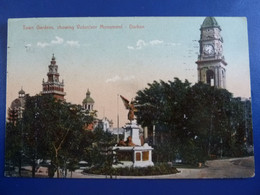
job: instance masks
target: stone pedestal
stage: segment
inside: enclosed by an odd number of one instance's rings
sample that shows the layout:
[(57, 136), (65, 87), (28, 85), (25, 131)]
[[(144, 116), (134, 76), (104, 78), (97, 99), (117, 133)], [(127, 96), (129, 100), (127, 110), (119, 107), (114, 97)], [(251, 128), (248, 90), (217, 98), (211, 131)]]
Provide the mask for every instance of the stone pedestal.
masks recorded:
[(124, 128), (125, 129), (124, 136), (124, 140), (125, 142), (130, 135), (132, 138), (132, 142), (136, 145), (141, 146), (140, 133), (140, 128), (137, 126), (136, 121), (132, 121), (131, 123), (127, 123)]
[(138, 147), (134, 147), (133, 150), (134, 152), (133, 167), (141, 167), (154, 166), (154, 163), (152, 161), (152, 152), (153, 148), (146, 143), (144, 146)]
[(152, 152), (153, 148), (147, 144), (144, 144), (144, 146), (133, 146), (135, 147), (127, 146), (117, 146), (113, 147), (113, 150), (117, 152), (118, 159), (119, 163), (112, 166), (115, 168), (124, 167), (143, 167), (154, 166), (154, 164), (152, 161)]
[(130, 135), (132, 138), (132, 142), (136, 145), (134, 146), (117, 146), (113, 147), (114, 152), (115, 152), (118, 159), (119, 163), (115, 165), (112, 166), (116, 168), (123, 167), (143, 167), (154, 166), (154, 164), (152, 161), (152, 152), (153, 148), (146, 143), (142, 146), (141, 147), (140, 133), (141, 129), (136, 123), (136, 121), (132, 121), (131, 123), (127, 123), (124, 128), (125, 132), (124, 133), (124, 141), (127, 141), (127, 139)]

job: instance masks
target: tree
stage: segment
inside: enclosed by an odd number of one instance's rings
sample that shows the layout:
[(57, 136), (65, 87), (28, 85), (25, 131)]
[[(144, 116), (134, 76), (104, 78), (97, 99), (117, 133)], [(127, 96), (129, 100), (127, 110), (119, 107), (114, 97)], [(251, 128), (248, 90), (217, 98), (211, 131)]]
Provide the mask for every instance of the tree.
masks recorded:
[(47, 125), (44, 114), (43, 113), (44, 109), (43, 107), (46, 103), (47, 102), (51, 100), (51, 98), (49, 97), (43, 97), (38, 95), (30, 97), (29, 95), (26, 99), (25, 109), (23, 115), (22, 121), (24, 126), (23, 139), (23, 149), (25, 156), (26, 159), (28, 160), (32, 167), (32, 177), (35, 177), (36, 166), (37, 164), (36, 163), (37, 159), (42, 159), (47, 153), (47, 147), (45, 137), (46, 139), (46, 125)]
[[(247, 131), (249, 135), (251, 131), (251, 121), (250, 114), (245, 114), (250, 112), (250, 103), (245, 103), (239, 99), (233, 98), (231, 93), (224, 89), (220, 89), (201, 83), (197, 83), (193, 86), (186, 80), (184, 83), (175, 77), (174, 81), (160, 82), (155, 81), (146, 88), (137, 92), (136, 101), (136, 107), (138, 107), (137, 116), (138, 124), (149, 127), (156, 126), (156, 135), (162, 139), (154, 146), (155, 150), (153, 156), (159, 159), (170, 160), (180, 155), (185, 162), (192, 164), (199, 162), (203, 162), (206, 158), (213, 156), (222, 156), (222, 153), (228, 156), (241, 155), (241, 149), (239, 149), (240, 153), (234, 152), (239, 148), (244, 148), (243, 140)], [(164, 153), (167, 149), (169, 152)]]
[(32, 166), (32, 176), (35, 176), (36, 159), (51, 159), (52, 166), (53, 166), (57, 173), (57, 177), (60, 177), (60, 168), (63, 167), (65, 171), (67, 162), (76, 160), (79, 155), (83, 153), (84, 147), (81, 140), (82, 140), (84, 121), (80, 106), (68, 103), (55, 99), (50, 96), (35, 96), (27, 98), (26, 103), (23, 120), (25, 125), (24, 139), (25, 145), (24, 145), (27, 157), (29, 159)]
[(116, 137), (111, 134), (107, 132), (104, 132), (103, 129), (99, 128), (96, 128), (92, 133), (91, 131), (92, 142), (91, 146), (89, 146), (87, 150), (88, 152), (88, 162), (92, 165), (96, 166), (97, 167), (102, 167), (106, 165), (111, 163), (110, 159), (108, 159), (108, 153), (110, 153), (113, 146), (115, 146), (116, 142)]
[[(180, 151), (179, 149), (181, 144), (185, 142), (189, 133), (187, 127), (187, 107), (186, 98), (188, 91), (190, 87), (190, 83), (186, 80), (185, 82), (180, 81), (178, 78), (174, 78), (174, 82), (170, 81), (166, 82), (162, 81), (158, 82), (154, 81), (152, 84), (148, 84), (149, 88), (146, 88), (142, 91), (137, 91), (136, 103), (139, 107), (138, 112), (136, 113), (138, 122), (144, 126), (151, 126), (155, 125), (158, 134), (164, 134), (164, 136), (161, 136), (161, 143), (155, 145), (155, 151), (153, 156), (156, 158), (157, 153), (160, 157), (168, 160), (172, 160)], [(170, 151), (163, 157), (162, 155), (162, 151)]]
[(82, 117), (80, 112), (81, 110), (80, 106), (70, 104), (65, 102), (55, 100), (48, 103), (44, 105), (45, 109), (44, 108), (43, 114), (45, 117), (45, 121), (46, 125), (45, 127), (46, 135), (45, 139), (47, 147), (48, 155), (51, 159), (54, 166), (57, 172), (57, 177), (60, 177), (60, 173), (59, 171), (62, 166), (66, 173), (66, 166), (67, 162), (72, 161), (78, 158), (84, 148), (80, 147), (83, 131), (83, 125)]
[(193, 129), (195, 136), (200, 139), (199, 145), (200, 143), (201, 152), (210, 156), (211, 154), (218, 155), (220, 144), (223, 139), (226, 144), (227, 141), (226, 136), (229, 135), (231, 130), (229, 124), (232, 94), (224, 89), (218, 89), (202, 83), (197, 83), (190, 89), (187, 101), (190, 103), (189, 116), (189, 129)]
[(19, 170), (19, 176), (21, 176), (21, 171), (22, 157), (23, 153), (22, 148), (23, 143), (22, 142), (22, 125), (20, 121), (10, 121), (6, 123), (6, 128), (5, 147), (5, 159), (8, 171), (9, 171), (9, 174), (11, 174), (10, 171), (12, 170), (10, 170), (12, 166), (18, 166)]

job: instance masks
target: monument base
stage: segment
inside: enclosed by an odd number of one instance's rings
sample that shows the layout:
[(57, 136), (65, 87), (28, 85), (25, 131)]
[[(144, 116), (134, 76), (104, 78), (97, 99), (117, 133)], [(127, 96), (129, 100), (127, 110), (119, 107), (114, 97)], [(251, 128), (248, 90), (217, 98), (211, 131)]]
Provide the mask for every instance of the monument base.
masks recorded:
[(153, 148), (147, 144), (144, 144), (144, 146), (117, 146), (113, 147), (113, 149), (115, 152), (117, 157), (116, 161), (117, 161), (115, 165), (113, 165), (114, 168), (127, 167), (143, 167), (154, 166), (154, 164), (152, 161), (152, 152)]
[(125, 142), (130, 135), (132, 138), (132, 142), (136, 145), (141, 146), (140, 133), (140, 126), (139, 128), (135, 120), (134, 121), (130, 121), (132, 122), (126, 124), (123, 128), (125, 129), (124, 136), (124, 140)]

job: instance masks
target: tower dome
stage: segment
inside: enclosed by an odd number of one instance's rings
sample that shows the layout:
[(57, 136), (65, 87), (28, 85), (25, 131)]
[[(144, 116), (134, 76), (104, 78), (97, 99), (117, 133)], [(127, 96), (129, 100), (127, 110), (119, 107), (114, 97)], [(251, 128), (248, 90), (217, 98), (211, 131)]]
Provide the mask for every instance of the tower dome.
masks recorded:
[(18, 118), (22, 118), (22, 114), (25, 107), (26, 98), (25, 97), (25, 91), (22, 89), (18, 92), (19, 96), (19, 97), (12, 101), (11, 105), (8, 110), (8, 120), (16, 121)]
[(88, 88), (86, 95), (86, 98), (83, 100), (82, 105), (83, 103), (83, 108), (90, 111), (93, 111), (93, 107), (95, 102), (90, 96), (91, 93), (90, 92)]
[(18, 92), (19, 94), (20, 95), (24, 95), (25, 93), (25, 91), (21, 88), (22, 89)]
[(216, 27), (220, 28), (220, 27), (217, 22), (215, 18), (213, 17), (206, 17), (204, 20), (202, 26), (201, 24), (201, 28)]
[(94, 102), (93, 98), (90, 97), (90, 93), (91, 94), (89, 90), (89, 88), (86, 94), (86, 98), (83, 100), (83, 104), (86, 103), (86, 104), (89, 103), (93, 103), (94, 105), (95, 101)]
[(18, 92), (19, 98), (23, 98), (25, 95), (25, 91), (21, 88), (22, 89)]

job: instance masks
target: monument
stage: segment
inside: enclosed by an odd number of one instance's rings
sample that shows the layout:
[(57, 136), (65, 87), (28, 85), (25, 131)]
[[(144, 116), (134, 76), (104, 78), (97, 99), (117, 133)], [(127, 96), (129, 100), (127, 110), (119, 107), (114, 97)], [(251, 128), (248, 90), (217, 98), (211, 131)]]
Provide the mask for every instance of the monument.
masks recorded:
[(116, 168), (121, 167), (143, 167), (154, 166), (154, 163), (152, 161), (152, 152), (153, 148), (143, 141), (143, 132), (142, 128), (138, 126), (136, 121), (134, 117), (134, 113), (136, 110), (135, 106), (133, 101), (129, 101), (125, 98), (122, 96), (120, 96), (125, 106), (129, 111), (128, 116), (128, 118), (130, 122), (128, 123), (123, 127), (124, 131), (124, 139), (120, 140), (118, 144), (114, 147), (113, 148), (116, 154), (118, 163), (112, 166)]

